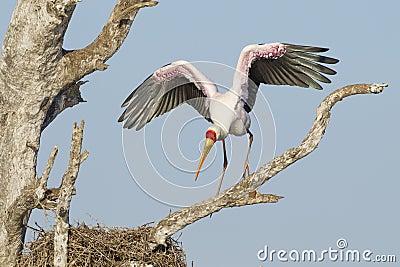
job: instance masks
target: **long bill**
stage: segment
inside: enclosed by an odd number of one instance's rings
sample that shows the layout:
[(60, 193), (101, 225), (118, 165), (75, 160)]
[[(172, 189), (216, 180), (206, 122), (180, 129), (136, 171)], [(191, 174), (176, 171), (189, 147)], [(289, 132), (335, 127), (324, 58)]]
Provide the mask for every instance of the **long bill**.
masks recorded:
[(197, 180), (198, 176), (204, 161), (212, 147), (214, 143), (213, 139), (207, 138), (206, 139), (204, 147), (200, 160), (195, 177), (195, 181)]

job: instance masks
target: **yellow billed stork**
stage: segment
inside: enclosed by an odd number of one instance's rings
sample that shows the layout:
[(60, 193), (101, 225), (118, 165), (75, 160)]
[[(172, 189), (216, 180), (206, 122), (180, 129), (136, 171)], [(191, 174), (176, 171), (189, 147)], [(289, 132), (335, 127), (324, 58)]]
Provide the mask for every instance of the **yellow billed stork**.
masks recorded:
[(217, 196), (228, 164), (224, 139), (230, 134), (238, 136), (249, 134), (249, 144), (244, 167), (243, 178), (249, 172), (248, 159), (254, 135), (250, 131), (250, 120), (249, 113), (255, 103), (258, 88), (261, 83), (275, 85), (287, 85), (308, 88), (323, 89), (315, 80), (325, 83), (331, 82), (324, 74), (333, 76), (337, 72), (319, 63), (336, 64), (339, 60), (317, 54), (330, 50), (326, 48), (279, 43), (272, 43), (268, 44), (255, 44), (246, 46), (241, 52), (233, 79), (232, 87), (224, 93), (218, 92), (217, 86), (193, 65), (183, 60), (176, 61), (158, 69), (151, 75), (127, 97), (121, 107), (127, 107), (120, 117), (119, 122), (125, 121), (124, 127), (129, 129), (136, 126), (136, 130), (142, 129), (147, 123), (182, 104), (187, 103), (197, 110), (202, 116), (213, 124), (206, 130), (206, 140), (195, 177), (197, 179), (203, 163), (213, 144), (217, 141), (222, 141), (224, 156), (223, 170), (218, 187)]

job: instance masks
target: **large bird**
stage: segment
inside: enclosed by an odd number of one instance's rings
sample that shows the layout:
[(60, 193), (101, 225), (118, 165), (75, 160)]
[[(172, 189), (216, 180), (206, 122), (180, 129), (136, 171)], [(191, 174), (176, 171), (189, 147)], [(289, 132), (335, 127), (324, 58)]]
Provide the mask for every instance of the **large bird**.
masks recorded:
[(217, 194), (218, 196), (228, 162), (225, 147), (225, 138), (230, 134), (238, 136), (249, 134), (249, 144), (244, 167), (243, 178), (249, 172), (248, 159), (253, 139), (250, 129), (250, 118), (248, 113), (252, 110), (260, 84), (283, 85), (297, 86), (306, 88), (311, 87), (317, 89), (323, 89), (317, 81), (325, 83), (332, 82), (324, 75), (333, 75), (337, 72), (319, 63), (332, 64), (336, 63), (340, 60), (316, 54), (330, 50), (326, 48), (279, 43), (271, 43), (269, 44), (255, 44), (246, 46), (241, 52), (233, 79), (232, 87), (224, 93), (218, 92), (217, 86), (193, 65), (183, 60), (176, 61), (158, 69), (151, 75), (127, 97), (121, 107), (127, 107), (120, 117), (119, 122), (125, 121), (124, 127), (129, 129), (136, 126), (136, 130), (142, 129), (147, 123), (184, 103), (191, 105), (206, 119), (213, 124), (206, 131), (206, 140), (195, 177), (197, 179), (203, 163), (213, 144), (217, 141), (222, 141), (224, 156), (223, 170), (218, 187)]

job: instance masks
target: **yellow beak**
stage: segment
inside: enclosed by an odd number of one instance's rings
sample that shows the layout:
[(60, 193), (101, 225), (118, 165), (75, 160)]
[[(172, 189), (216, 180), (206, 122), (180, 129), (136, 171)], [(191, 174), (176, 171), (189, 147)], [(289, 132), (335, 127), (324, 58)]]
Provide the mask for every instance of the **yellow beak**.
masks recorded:
[(197, 170), (195, 177), (195, 181), (197, 180), (199, 173), (204, 161), (212, 147), (214, 143), (213, 139), (207, 138), (206, 139), (204, 147)]

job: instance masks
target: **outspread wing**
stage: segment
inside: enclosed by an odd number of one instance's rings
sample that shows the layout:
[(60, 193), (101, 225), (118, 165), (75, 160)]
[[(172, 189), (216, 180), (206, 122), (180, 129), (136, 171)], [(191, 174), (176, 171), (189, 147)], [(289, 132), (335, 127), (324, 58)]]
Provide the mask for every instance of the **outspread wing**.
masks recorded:
[(287, 85), (303, 87), (305, 88), (312, 87), (316, 89), (322, 89), (321, 85), (316, 81), (327, 83), (332, 82), (324, 75), (333, 75), (337, 72), (321, 64), (336, 64), (339, 60), (317, 54), (318, 53), (325, 52), (330, 49), (326, 48), (288, 44), (273, 43), (271, 44), (250, 45), (245, 47), (242, 51), (238, 62), (237, 71), (235, 75), (234, 83), (245, 104), (246, 111), (249, 112), (254, 105), (258, 88), (261, 83), (275, 85)]
[(124, 127), (129, 129), (137, 126), (135, 130), (140, 130), (146, 124), (155, 118), (186, 102), (193, 107), (203, 116), (207, 119), (209, 119), (208, 103), (207, 99), (213, 96), (217, 91), (217, 86), (202, 73), (190, 63), (180, 60), (167, 65), (157, 70), (151, 75), (138, 87), (131, 93), (121, 106), (126, 108), (118, 120), (120, 122), (125, 121)]

